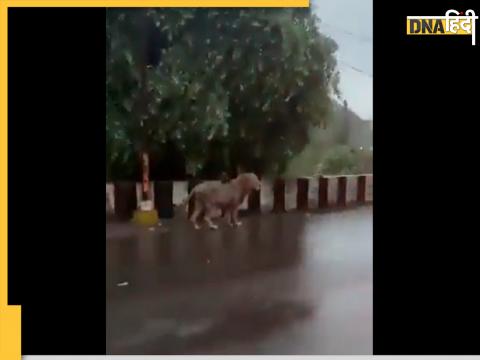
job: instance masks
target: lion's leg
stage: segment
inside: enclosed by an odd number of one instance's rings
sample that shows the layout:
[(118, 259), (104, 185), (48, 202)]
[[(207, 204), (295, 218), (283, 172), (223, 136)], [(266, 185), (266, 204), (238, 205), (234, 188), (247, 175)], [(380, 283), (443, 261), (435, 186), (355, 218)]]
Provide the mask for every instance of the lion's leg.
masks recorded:
[(233, 227), (234, 225), (234, 219), (233, 210), (230, 208), (229, 207), (226, 211), (227, 218), (229, 225)]
[(198, 222), (198, 218), (201, 214), (203, 210), (203, 204), (197, 200), (196, 199), (195, 204), (194, 211), (192, 215), (191, 220), (194, 225), (195, 229), (200, 229), (201, 227)]
[(214, 217), (215, 213), (215, 208), (210, 205), (208, 205), (206, 206), (205, 217), (204, 215), (205, 220), (211, 229), (218, 229), (218, 226), (212, 222), (212, 217)]
[(238, 215), (239, 209), (238, 207), (234, 209), (232, 213), (233, 223), (237, 226), (241, 226), (242, 224), (238, 219)]

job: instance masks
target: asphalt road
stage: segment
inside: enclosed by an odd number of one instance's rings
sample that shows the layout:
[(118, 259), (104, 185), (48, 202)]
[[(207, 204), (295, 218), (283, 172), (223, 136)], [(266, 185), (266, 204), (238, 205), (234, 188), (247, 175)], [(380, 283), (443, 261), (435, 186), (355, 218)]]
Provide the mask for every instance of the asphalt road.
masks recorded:
[(107, 354), (242, 354), (246, 355), (263, 354), (279, 355), (286, 354), (372, 354), (372, 206), (355, 209), (321, 214), (288, 213), (284, 214), (252, 215), (242, 218), (243, 226), (234, 229), (219, 221), (220, 229), (216, 231), (205, 229), (197, 231), (184, 219), (165, 221), (162, 226), (151, 229), (138, 229), (126, 224), (107, 225)]

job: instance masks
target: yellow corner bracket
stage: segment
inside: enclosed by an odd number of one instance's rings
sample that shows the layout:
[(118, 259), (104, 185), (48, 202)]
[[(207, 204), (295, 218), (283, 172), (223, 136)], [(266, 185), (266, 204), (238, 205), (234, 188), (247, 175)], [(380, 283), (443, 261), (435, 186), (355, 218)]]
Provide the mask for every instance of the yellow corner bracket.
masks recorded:
[(0, 358), (6, 360), (21, 360), (21, 306), (8, 306), (2, 305), (0, 308)]
[(0, 359), (11, 360), (21, 360), (21, 311), (20, 306), (8, 306), (7, 285), (8, 254), (7, 231), (8, 212), (7, 165), (8, 133), (7, 116), (7, 11), (8, 5), (1, 1), (0, 6), (0, 78), (1, 79), (0, 96), (0, 159), (1, 188), (0, 193), (1, 204), (0, 217), (0, 296)]
[(8, 4), (0, 0), (0, 80), (1, 84), (0, 89), (0, 172), (0, 197), (1, 201), (0, 220), (0, 322), (0, 359), (5, 360), (21, 360), (21, 310), (20, 306), (8, 306), (7, 285), (8, 256), (7, 229), (8, 213), (7, 164), (8, 137), (7, 110), (7, 13)]
[(8, 212), (8, 188), (7, 176), (8, 166), (7, 162), (8, 140), (7, 104), (8, 78), (7, 50), (8, 8), (13, 7), (309, 7), (309, 0), (204, 0), (200, 2), (195, 0), (69, 0), (0, 0), (0, 80), (1, 84), (0, 91), (0, 144), (1, 184), (0, 197), (1, 201), (0, 244), (0, 360), (21, 360), (21, 306), (8, 306), (7, 284), (8, 256), (7, 226)]

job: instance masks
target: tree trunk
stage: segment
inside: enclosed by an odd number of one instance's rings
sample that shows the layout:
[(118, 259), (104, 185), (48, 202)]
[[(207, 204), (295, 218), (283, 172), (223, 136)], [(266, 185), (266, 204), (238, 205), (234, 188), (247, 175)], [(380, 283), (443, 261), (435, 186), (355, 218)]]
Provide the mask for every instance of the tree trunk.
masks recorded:
[(142, 201), (146, 201), (151, 200), (149, 194), (150, 196), (149, 187), (150, 183), (149, 176), (149, 157), (148, 152), (143, 152), (142, 155)]
[(148, 143), (147, 128), (146, 126), (144, 116), (147, 112), (147, 45), (147, 22), (145, 18), (141, 25), (141, 51), (139, 59), (140, 75), (140, 86), (141, 88), (139, 96), (140, 110), (137, 115), (142, 129), (142, 149), (141, 153), (142, 169), (142, 201), (146, 201), (150, 200), (149, 185), (149, 164)]

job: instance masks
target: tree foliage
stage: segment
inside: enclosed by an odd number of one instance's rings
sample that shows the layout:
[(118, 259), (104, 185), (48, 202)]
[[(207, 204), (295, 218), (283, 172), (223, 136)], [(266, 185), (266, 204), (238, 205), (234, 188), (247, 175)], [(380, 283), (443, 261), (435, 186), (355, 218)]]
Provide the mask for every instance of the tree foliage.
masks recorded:
[(329, 149), (325, 154), (321, 162), (318, 167), (318, 173), (324, 175), (329, 175), (352, 174), (357, 173), (358, 159), (358, 154), (350, 146), (346, 145), (338, 145)]
[(338, 75), (334, 53), (338, 49), (334, 41), (320, 33), (317, 18), (307, 9), (213, 9), (108, 9), (106, 22), (107, 30), (107, 163), (111, 169), (134, 166), (137, 152), (143, 150), (160, 154), (173, 147), (199, 171), (213, 161), (225, 170), (238, 165), (262, 172), (281, 172), (290, 158), (302, 150), (308, 140), (308, 127), (321, 125), (330, 104), (330, 96), (338, 96)]

